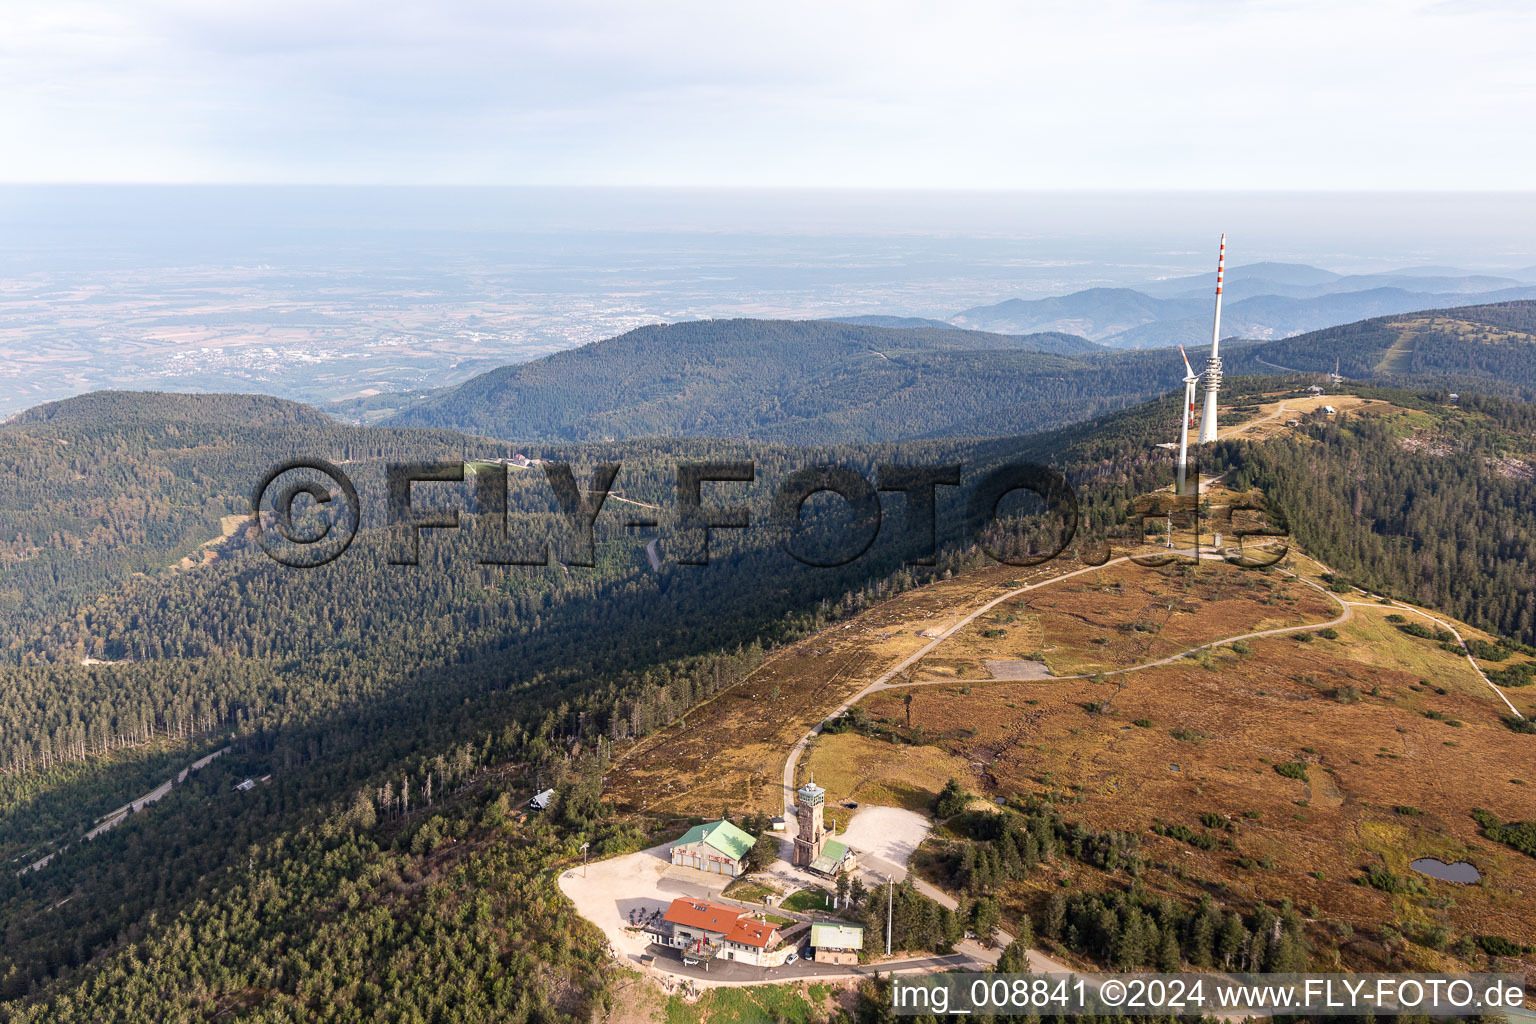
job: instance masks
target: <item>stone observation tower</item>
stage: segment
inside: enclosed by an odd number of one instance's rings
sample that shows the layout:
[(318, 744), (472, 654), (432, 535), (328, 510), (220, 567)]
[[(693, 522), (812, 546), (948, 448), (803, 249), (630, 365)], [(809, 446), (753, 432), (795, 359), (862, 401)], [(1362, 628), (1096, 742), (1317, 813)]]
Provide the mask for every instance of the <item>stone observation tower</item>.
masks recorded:
[(811, 780), (797, 790), (796, 810), (798, 826), (798, 833), (794, 842), (793, 863), (797, 866), (808, 867), (822, 854), (828, 837), (823, 820), (825, 791)]

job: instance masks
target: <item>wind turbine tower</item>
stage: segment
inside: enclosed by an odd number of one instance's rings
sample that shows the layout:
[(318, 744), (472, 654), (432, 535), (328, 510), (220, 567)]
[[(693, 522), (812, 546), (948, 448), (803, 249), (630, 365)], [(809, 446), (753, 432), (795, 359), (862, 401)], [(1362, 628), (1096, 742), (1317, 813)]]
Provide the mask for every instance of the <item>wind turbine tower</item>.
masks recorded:
[(1176, 486), (1175, 494), (1181, 495), (1185, 493), (1187, 473), (1187, 453), (1190, 428), (1194, 421), (1196, 385), (1200, 378), (1193, 371), (1181, 344), (1179, 348), (1186, 370), (1184, 381), (1185, 387), (1178, 450)]
[(1217, 415), (1218, 397), (1222, 380), (1222, 362), (1219, 355), (1219, 346), (1221, 315), (1221, 301), (1224, 271), (1225, 237), (1223, 232), (1220, 243), (1211, 352), (1206, 362), (1204, 373), (1204, 405), (1198, 443), (1214, 442), (1217, 438)]

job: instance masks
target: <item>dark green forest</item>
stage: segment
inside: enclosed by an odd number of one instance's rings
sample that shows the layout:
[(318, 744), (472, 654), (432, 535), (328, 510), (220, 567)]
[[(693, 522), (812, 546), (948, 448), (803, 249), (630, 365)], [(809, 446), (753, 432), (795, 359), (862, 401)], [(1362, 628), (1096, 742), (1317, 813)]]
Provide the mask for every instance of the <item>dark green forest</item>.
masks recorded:
[[(1086, 420), (1151, 399), (1179, 386), (1183, 365), (1174, 349), (1103, 350), (1063, 344), (1056, 335), (1013, 336), (923, 327), (896, 328), (822, 321), (722, 320), (652, 326), (525, 364), (498, 368), (403, 410), (390, 421), (393, 425), (450, 428), (524, 442), (609, 440), (653, 436), (700, 436), (816, 444), (968, 436), (1019, 436)], [(1227, 374), (1332, 373), (1335, 363), (1352, 380), (1503, 394), (1528, 400), (1536, 393), (1536, 302), (1525, 301), (1382, 317), (1270, 342), (1227, 341), (1223, 348)], [(1412, 331), (1405, 343), (1399, 323), (1429, 317), (1459, 327)]]
[(1492, 632), (1528, 644), (1536, 641), (1536, 490), (1528, 460), (1536, 446), (1536, 406), (1498, 398), (1463, 396), (1458, 410), (1451, 412), (1445, 393), (1367, 392), (1434, 415), (1436, 424), (1427, 441), (1412, 444), (1381, 419), (1343, 414), (1331, 420), (1314, 416), (1299, 437), (1254, 444), (1223, 444), (1217, 459), (1234, 467), (1239, 486), (1259, 486), (1274, 504), (1287, 512), (1292, 532), (1303, 548), (1346, 576), (1375, 591), (1428, 605)]
[[(599, 523), (594, 567), (484, 567), (474, 564), (469, 528), (423, 535), (420, 566), (388, 565), (380, 462), (389, 459), (505, 457), (506, 446), (450, 433), (340, 427), (285, 403), (117, 395), (61, 404), (0, 429), (13, 472), (6, 475), (7, 501), (22, 513), (0, 579), (8, 598), (0, 769), (0, 926), (5, 955), (0, 994), (48, 1020), (77, 998), (82, 1019), (138, 1019), (151, 1004), (162, 1014), (200, 990), (184, 929), (203, 929), (210, 914), (232, 930), (251, 887), (288, 892), (305, 927), (356, 928), (350, 955), (377, 965), (387, 942), (351, 915), (383, 912), (343, 896), (377, 871), (408, 876), (439, 843), (374, 835), (458, 806), (460, 793), (519, 802), (535, 784), (565, 778), (613, 744), (660, 727), (753, 669), (767, 648), (981, 557), (965, 540), (961, 489), (941, 488), (939, 565), (906, 566), (895, 519), (866, 556), (840, 569), (811, 569), (787, 557), (766, 525), (773, 487), (797, 468), (826, 461), (851, 464), (873, 480), (877, 463), (962, 462), (968, 478), (1005, 459), (1084, 460), (1088, 520), (1113, 521), (1115, 503), (1168, 469), (1133, 443), (1074, 440), (960, 442), (808, 449), (653, 441), (530, 453), (572, 458), (580, 482), (599, 458), (622, 463), (613, 494), (666, 508), (674, 502), (678, 459), (752, 458), (758, 478), (739, 490), (759, 527), (715, 533), (711, 566), (648, 565), (642, 536), (625, 529), (616, 503)], [(180, 573), (166, 568), (217, 532), (219, 518), (245, 509), (245, 491), (274, 459), (318, 453), (348, 468), (364, 498), (364, 528), (347, 555), (318, 570), (292, 570), (269, 561), (238, 533), (211, 563)], [(207, 1007), (321, 1005), (313, 969), (229, 974)], [(211, 751), (227, 752), (88, 843), (79, 838), (105, 815)], [(537, 471), (510, 473), (511, 504), (526, 513), (521, 529), (542, 530), (554, 505)], [(156, 969), (182, 981), (150, 996), (109, 981), (165, 944)], [(380, 990), (330, 974), (338, 1020), (366, 1014)], [(245, 966), (263, 928), (294, 939), (293, 925), (259, 920), (222, 957)], [(555, 861), (507, 868), (529, 900), (549, 885)], [(579, 945), (584, 933), (533, 913), (525, 924), (535, 948), (556, 930)], [(473, 508), (469, 485), (442, 484), (436, 493)], [(102, 558), (76, 562), (67, 554), (102, 537)], [(436, 829), (481, 828), (481, 808)], [(837, 526), (838, 511), (807, 508), (811, 522)], [(588, 971), (573, 987), (593, 999), (601, 983)], [(409, 885), (379, 897), (392, 905), (418, 896)], [(514, 987), (509, 999), (531, 999), (536, 987)], [(1157, 420), (1123, 413), (1132, 428)], [(1136, 453), (1111, 474), (1106, 463)]]
[[(1159, 396), (1179, 385), (1184, 367), (1174, 350), (1139, 352), (1073, 351), (1054, 335), (1016, 337), (955, 330), (886, 328), (821, 321), (726, 320), (645, 327), (614, 338), (524, 364), (496, 369), (398, 414), (391, 424), (451, 428), (526, 442), (599, 440), (654, 436), (703, 436), (814, 444), (887, 441), (946, 436), (1017, 436), (1091, 418)], [(1235, 374), (1253, 369), (1237, 347), (1229, 354), (1228, 371)]]
[(1337, 365), (1344, 377), (1408, 386), (1431, 386), (1447, 390), (1502, 394), (1528, 401), (1536, 391), (1536, 301), (1515, 301), (1485, 305), (1425, 311), (1371, 319), (1269, 342), (1253, 348), (1252, 355), (1267, 362), (1267, 370), (1283, 367), (1305, 372), (1328, 373)]

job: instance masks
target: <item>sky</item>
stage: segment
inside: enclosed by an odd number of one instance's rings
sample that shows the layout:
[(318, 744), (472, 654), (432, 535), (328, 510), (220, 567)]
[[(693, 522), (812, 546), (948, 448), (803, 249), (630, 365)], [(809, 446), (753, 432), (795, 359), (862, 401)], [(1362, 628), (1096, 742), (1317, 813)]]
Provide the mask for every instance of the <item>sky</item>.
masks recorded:
[(88, 182), (557, 185), (930, 189), (1528, 190), (1536, 151), (1536, 4), (1458, 0), (1098, 0), (1091, 4), (979, 0), (737, 3), (612, 0), (411, 0), (10, 0), (0, 41), (0, 183)]

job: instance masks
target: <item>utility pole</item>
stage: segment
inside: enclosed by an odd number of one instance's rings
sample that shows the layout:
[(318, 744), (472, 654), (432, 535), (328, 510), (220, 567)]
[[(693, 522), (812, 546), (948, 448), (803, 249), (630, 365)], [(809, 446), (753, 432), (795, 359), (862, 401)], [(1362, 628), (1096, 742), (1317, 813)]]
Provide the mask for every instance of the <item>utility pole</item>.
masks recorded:
[(580, 849), (583, 854), (583, 877), (585, 878), (587, 874), (587, 864), (588, 852), (590, 844), (589, 842), (583, 842)]
[(894, 890), (892, 876), (887, 874), (888, 890), (888, 908), (886, 934), (886, 947), (885, 952), (887, 957), (891, 957)]

